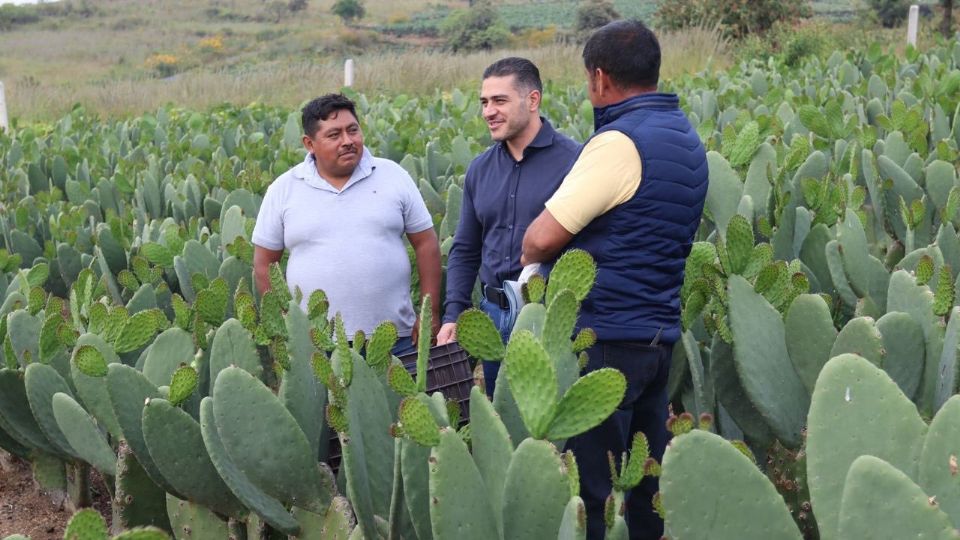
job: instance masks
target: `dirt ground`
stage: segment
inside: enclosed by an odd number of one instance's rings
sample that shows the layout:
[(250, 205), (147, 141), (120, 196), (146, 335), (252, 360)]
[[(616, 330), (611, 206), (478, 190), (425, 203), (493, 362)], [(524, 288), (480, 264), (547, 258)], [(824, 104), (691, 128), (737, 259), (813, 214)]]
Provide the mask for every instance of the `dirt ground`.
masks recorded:
[[(49, 495), (41, 492), (34, 481), (29, 463), (0, 451), (0, 539), (13, 534), (21, 534), (29, 537), (33, 540), (59, 540), (63, 538), (65, 527), (70, 518), (71, 513), (66, 504), (56, 504)], [(109, 496), (104, 495), (101, 478), (94, 474), (91, 478), (94, 505), (100, 512), (109, 515)]]

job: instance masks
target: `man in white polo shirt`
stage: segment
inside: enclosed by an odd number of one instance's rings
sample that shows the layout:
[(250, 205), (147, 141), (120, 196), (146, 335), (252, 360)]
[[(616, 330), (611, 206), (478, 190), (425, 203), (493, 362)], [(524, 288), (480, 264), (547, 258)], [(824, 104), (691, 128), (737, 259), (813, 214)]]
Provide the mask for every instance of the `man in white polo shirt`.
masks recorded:
[(411, 269), (403, 237), (408, 239), (416, 254), (421, 295), (431, 295), (435, 337), (440, 320), (439, 304), (441, 275), (439, 246), (432, 219), (413, 180), (403, 168), (390, 160), (374, 157), (365, 146), (354, 103), (343, 95), (329, 94), (311, 101), (302, 110), (303, 143), (308, 153), (304, 161), (277, 178), (266, 191), (252, 235), (256, 284), (261, 294), (269, 290), (268, 266), (280, 260), (284, 249), (289, 250), (286, 277), (289, 287), (302, 289), (304, 309), (312, 291), (322, 289), (328, 297), (331, 313), (341, 313), (349, 337), (361, 329), (368, 337), (380, 322), (389, 320), (396, 325), (400, 338), (393, 352), (398, 355), (412, 352), (417, 339), (416, 312), (410, 298)]

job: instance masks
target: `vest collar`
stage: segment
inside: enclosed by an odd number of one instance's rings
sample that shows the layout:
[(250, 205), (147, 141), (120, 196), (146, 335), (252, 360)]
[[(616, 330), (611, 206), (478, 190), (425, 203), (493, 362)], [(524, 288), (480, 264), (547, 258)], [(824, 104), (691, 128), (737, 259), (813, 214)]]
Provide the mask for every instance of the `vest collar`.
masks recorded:
[(621, 102), (604, 107), (594, 108), (595, 130), (598, 130), (604, 126), (616, 120), (628, 112), (644, 108), (653, 108), (663, 110), (675, 109), (679, 107), (679, 97), (675, 94), (669, 93), (649, 92), (629, 98)]

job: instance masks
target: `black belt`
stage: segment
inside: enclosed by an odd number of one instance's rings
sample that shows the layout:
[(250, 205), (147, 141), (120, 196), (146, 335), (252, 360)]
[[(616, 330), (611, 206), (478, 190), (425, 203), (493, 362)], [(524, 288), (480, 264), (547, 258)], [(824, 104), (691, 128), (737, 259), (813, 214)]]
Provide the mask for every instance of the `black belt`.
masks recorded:
[(497, 306), (501, 309), (505, 310), (509, 309), (509, 302), (506, 293), (502, 288), (498, 288), (488, 285), (483, 285), (482, 288), (483, 296), (490, 302)]

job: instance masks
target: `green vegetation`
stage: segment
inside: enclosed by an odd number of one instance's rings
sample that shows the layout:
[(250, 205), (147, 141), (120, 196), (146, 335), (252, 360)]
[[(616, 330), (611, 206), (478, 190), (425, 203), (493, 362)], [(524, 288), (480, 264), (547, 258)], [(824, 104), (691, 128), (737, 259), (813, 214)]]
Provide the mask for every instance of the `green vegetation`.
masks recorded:
[(363, 3), (359, 0), (337, 0), (331, 8), (331, 12), (343, 20), (347, 24), (363, 18), (366, 13)]
[[(108, 118), (97, 106), (77, 106), (45, 123), (18, 120), (0, 142), (0, 448), (32, 461), (38, 483), (79, 503), (87, 497), (89, 469), (96, 468), (114, 492), (116, 526), (201, 531), (215, 539), (245, 529), (305, 537), (318, 530), (378, 536), (491, 538), (576, 537), (583, 527), (576, 456), (559, 453), (562, 440), (597, 425), (623, 398), (623, 378), (611, 370), (578, 377), (589, 332), (571, 340), (578, 303), (587, 294), (597, 268), (581, 251), (566, 255), (547, 282), (531, 282), (515, 334), (504, 344), (486, 315), (471, 309), (458, 321), (462, 345), (475, 357), (503, 361), (505, 378), (492, 403), (474, 388), (465, 428), (457, 405), (425, 392), (428, 349), (421, 347), (415, 376), (388, 354), (397, 332), (386, 325), (348, 345), (321, 292), (304, 299), (286, 287), (280, 266), (271, 269), (272, 290), (259, 299), (253, 290), (250, 233), (262, 195), (274, 177), (302, 159), (297, 102), (317, 93), (320, 76), (334, 90), (340, 60), (325, 71), (278, 65), (243, 97), (273, 95), (282, 104), (160, 106), (162, 91), (129, 109), (149, 112)], [(869, 41), (882, 33), (822, 23), (782, 24), (737, 43), (742, 60), (731, 61), (719, 29), (696, 27), (663, 35), (665, 90), (676, 91), (707, 149), (710, 178), (704, 217), (688, 260), (681, 297), (683, 337), (675, 346), (668, 392), (675, 412), (668, 425), (678, 438), (659, 467), (640, 437), (616, 467), (607, 525), (610, 538), (624, 531), (623, 494), (646, 475), (660, 475), (668, 536), (699, 538), (871, 538), (892, 530), (897, 537), (953, 534), (960, 519), (955, 486), (960, 376), (960, 41), (935, 38), (927, 21), (919, 48)], [(369, 148), (410, 171), (434, 219), (444, 254), (451, 248), (466, 166), (491, 140), (478, 112), (477, 81), (479, 70), (505, 51), (453, 55), (448, 53), (383, 54), (354, 91)], [(250, 33), (278, 30), (251, 4), (235, 3), (230, 32), (191, 37), (191, 64), (165, 61), (162, 49), (143, 48), (157, 58), (136, 83), (198, 89), (216, 103), (232, 96), (204, 80), (202, 65), (235, 61)], [(527, 50), (548, 75), (542, 111), (562, 132), (582, 141), (592, 132), (592, 108), (586, 98), (574, 44)], [(324, 464), (330, 432), (339, 434), (345, 491)], [(114, 15), (92, 14), (69, 19), (93, 27)], [(40, 19), (1, 36), (12, 44)], [(310, 22), (290, 17), (291, 33), (306, 32)], [(264, 34), (263, 42), (284, 41), (281, 34)]]
[(499, 13), (493, 6), (487, 3), (480, 3), (468, 9), (456, 11), (446, 18), (440, 28), (441, 34), (444, 38), (448, 47), (454, 52), (477, 50), (490, 50), (501, 47), (509, 40), (510, 34)]
[(812, 12), (806, 2), (784, 2), (777, 0), (754, 0), (746, 3), (735, 0), (712, 1), (708, 0), (679, 0), (660, 4), (656, 17), (658, 26), (667, 29), (677, 29), (707, 23), (715, 23), (729, 36), (740, 38), (752, 33), (763, 33), (779, 22), (793, 23), (801, 18), (810, 16)]

